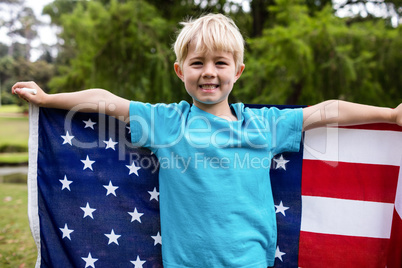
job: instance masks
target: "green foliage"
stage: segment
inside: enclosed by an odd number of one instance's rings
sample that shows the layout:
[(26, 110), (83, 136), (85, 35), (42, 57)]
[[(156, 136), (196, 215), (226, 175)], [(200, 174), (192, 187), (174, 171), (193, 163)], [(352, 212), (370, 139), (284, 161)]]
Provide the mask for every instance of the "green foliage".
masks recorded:
[(395, 106), (401, 102), (401, 81), (396, 74), (401, 72), (401, 40), (400, 29), (387, 28), (383, 22), (372, 22), (358, 23), (348, 26), (343, 19), (335, 17), (329, 7), (323, 9), (310, 16), (306, 7), (299, 1), (295, 0), (289, 1), (277, 0), (277, 5), (271, 9), (276, 15), (276, 25), (264, 31), (262, 37), (248, 40), (250, 51), (246, 64), (246, 71), (238, 89), (234, 93), (237, 99), (247, 102), (286, 104), (313, 104), (326, 99), (345, 99), (351, 101), (378, 105)]
[(83, 4), (78, 4), (72, 13), (63, 15), (61, 19), (63, 30), (62, 36), (65, 42), (64, 48), (73, 56), (69, 62), (58, 70), (61, 75), (51, 81), (50, 86), (55, 91), (74, 91), (80, 89), (95, 87), (105, 88), (123, 97), (143, 101), (151, 101), (167, 102), (184, 98), (184, 90), (173, 72), (174, 56), (170, 48), (171, 34), (174, 30), (174, 26), (159, 15), (156, 8), (143, 1), (131, 0), (124, 3), (112, 1), (106, 6), (98, 2), (90, 2)]
[[(335, 16), (331, 0), (254, 0), (250, 2), (251, 10), (248, 14), (238, 4), (225, 0), (214, 1), (128, 0), (68, 1), (56, 0), (44, 8), (44, 13), (50, 15), (53, 23), (61, 27), (60, 37), (61, 42), (57, 58), (53, 60), (48, 52), (42, 56), (43, 61), (32, 63), (23, 59), (27, 56), (26, 45), (15, 42), (11, 47), (0, 44), (0, 80), (2, 89), (11, 87), (14, 82), (21, 80), (35, 80), (47, 91), (56, 92), (74, 91), (95, 87), (105, 88), (125, 98), (150, 102), (175, 102), (185, 99), (190, 100), (181, 81), (174, 75), (173, 64), (176, 59), (171, 48), (179, 22), (186, 18), (210, 12), (222, 12), (232, 16), (247, 40), (245, 60), (246, 69), (231, 96), (231, 101), (241, 101), (250, 103), (311, 104), (327, 99), (336, 98), (377, 105), (394, 106), (401, 102), (401, 88), (402, 84), (401, 69), (402, 53), (400, 48), (402, 44), (401, 27), (395, 28), (390, 27), (389, 18), (342, 19)], [(2, 103), (13, 103), (17, 100), (6, 90), (2, 90)], [(388, 7), (400, 8), (399, 1), (385, 1)], [(357, 1), (347, 1), (346, 6), (353, 6)], [(358, 1), (364, 4), (368, 1)]]
[(26, 103), (12, 95), (10, 90), (13, 84), (18, 81), (34, 81), (38, 83), (44, 90), (48, 90), (47, 84), (50, 80), (54, 73), (54, 69), (52, 65), (44, 61), (40, 61), (32, 62), (28, 61), (24, 58), (20, 57), (16, 58), (16, 59), (9, 56), (0, 57), (0, 76), (1, 98), (1, 104), (13, 104), (18, 103), (19, 105), (23, 105), (27, 106), (27, 103)]

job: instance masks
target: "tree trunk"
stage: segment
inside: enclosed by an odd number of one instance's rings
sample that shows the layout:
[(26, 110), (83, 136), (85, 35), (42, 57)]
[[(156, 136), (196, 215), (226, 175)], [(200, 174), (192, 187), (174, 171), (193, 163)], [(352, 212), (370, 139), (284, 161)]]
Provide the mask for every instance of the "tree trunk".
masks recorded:
[(253, 37), (257, 37), (261, 36), (266, 22), (267, 22), (271, 13), (268, 11), (268, 7), (275, 4), (275, 0), (252, 0), (250, 4), (251, 8), (251, 12), (253, 19), (253, 28), (251, 33)]

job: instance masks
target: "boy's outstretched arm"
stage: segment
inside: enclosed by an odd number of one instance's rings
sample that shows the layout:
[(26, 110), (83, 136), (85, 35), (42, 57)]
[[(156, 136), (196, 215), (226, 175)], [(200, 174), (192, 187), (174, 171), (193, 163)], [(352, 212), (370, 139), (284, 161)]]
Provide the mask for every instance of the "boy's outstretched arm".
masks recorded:
[(353, 125), (371, 123), (395, 123), (402, 126), (402, 104), (394, 109), (358, 104), (339, 100), (329, 100), (303, 109), (303, 130), (306, 130), (319, 127), (323, 127), (329, 124), (337, 124), (342, 126), (349, 125)]
[[(104, 113), (124, 121), (129, 117), (129, 100), (117, 96), (108, 91), (101, 89), (91, 89), (75, 92), (68, 93), (50, 94), (45, 93), (35, 82), (17, 82), (12, 88), (12, 93), (17, 95), (27, 101), (42, 107), (63, 109), (70, 110), (75, 110), (81, 112), (97, 112)], [(22, 89), (25, 88), (36, 89), (36, 94), (33, 94)]]

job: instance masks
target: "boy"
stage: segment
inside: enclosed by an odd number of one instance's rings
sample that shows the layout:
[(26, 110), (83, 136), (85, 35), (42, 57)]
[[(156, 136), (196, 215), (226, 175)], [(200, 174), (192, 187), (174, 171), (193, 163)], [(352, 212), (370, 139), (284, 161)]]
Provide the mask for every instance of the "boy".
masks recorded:
[[(380, 122), (397, 123), (402, 126), (402, 104), (395, 109), (382, 108), (339, 101), (327, 101), (304, 109), (280, 110), (274, 108), (249, 109), (240, 103), (229, 105), (228, 98), (234, 84), (240, 77), (245, 67), (243, 63), (244, 41), (238, 29), (232, 20), (220, 14), (210, 14), (185, 23), (174, 45), (177, 61), (174, 66), (177, 75), (184, 83), (186, 90), (193, 100), (193, 105), (183, 101), (177, 104), (158, 104), (154, 105), (125, 100), (103, 89), (94, 89), (71, 93), (47, 95), (34, 82), (18, 82), (12, 88), (12, 92), (28, 101), (40, 106), (64, 109), (78, 109), (85, 112), (99, 111), (101, 107), (106, 107), (106, 113), (124, 121), (130, 121), (132, 143), (151, 149), (159, 159), (177, 159), (176, 165), (160, 169), (160, 208), (163, 239), (162, 255), (164, 267), (262, 267), (273, 266), (276, 246), (276, 221), (269, 177), (269, 161), (264, 160), (285, 151), (298, 151), (303, 130), (337, 123), (341, 125)], [(25, 91), (23, 87), (37, 89), (36, 96)]]

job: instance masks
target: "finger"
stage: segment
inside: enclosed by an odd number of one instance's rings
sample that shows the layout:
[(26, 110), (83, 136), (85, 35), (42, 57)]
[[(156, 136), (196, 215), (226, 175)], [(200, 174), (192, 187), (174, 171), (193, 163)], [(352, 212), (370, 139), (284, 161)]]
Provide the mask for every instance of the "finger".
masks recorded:
[(12, 93), (14, 94), (18, 94), (18, 92), (16, 92), (16, 89), (25, 88), (23, 87), (28, 88), (35, 88), (37, 87), (36, 83), (31, 81), (27, 82), (23, 82), (25, 81), (21, 82), (17, 82), (17, 83), (13, 85), (12, 89)]
[(27, 101), (23, 96), (19, 95), (17, 96), (22, 100), (27, 102)]
[(28, 102), (29, 102), (33, 99), (34, 95), (28, 91), (26, 90), (22, 90), (22, 88), (16, 88), (15, 91), (18, 96)]

